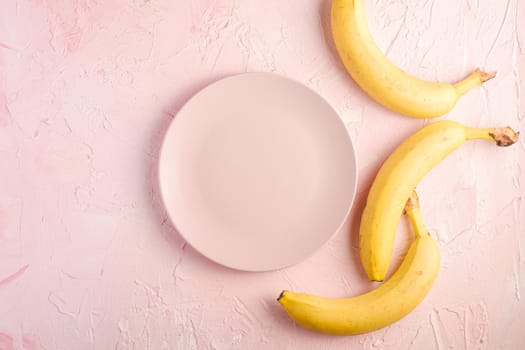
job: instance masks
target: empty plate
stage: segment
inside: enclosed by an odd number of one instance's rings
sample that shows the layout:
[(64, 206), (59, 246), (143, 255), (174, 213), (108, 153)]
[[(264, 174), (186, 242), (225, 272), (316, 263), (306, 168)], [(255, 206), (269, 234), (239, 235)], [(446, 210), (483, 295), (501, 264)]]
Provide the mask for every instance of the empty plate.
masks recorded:
[(343, 122), (327, 102), (312, 90), (297, 82), (270, 73), (247, 73), (226, 78), (209, 85), (191, 98), (179, 111), (167, 131), (160, 153), (159, 176), (161, 195), (169, 216), (177, 230), (188, 243), (203, 255), (220, 264), (240, 270), (259, 271), (275, 270), (295, 264), (303, 260), (323, 245), (340, 227), (348, 214), (356, 189), (356, 160), (353, 145)]

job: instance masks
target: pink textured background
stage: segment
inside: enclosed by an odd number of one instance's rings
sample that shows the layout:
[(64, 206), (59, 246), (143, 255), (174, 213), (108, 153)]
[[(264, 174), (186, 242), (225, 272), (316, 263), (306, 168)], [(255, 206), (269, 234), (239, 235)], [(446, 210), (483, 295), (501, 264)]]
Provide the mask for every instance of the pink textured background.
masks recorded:
[[(0, 349), (348, 349), (523, 349), (525, 342), (525, 205), (523, 199), (525, 176), (525, 139), (509, 149), (499, 149), (483, 141), (468, 143), (432, 171), (419, 186), (425, 221), (442, 248), (442, 267), (436, 283), (425, 301), (405, 319), (376, 333), (352, 337), (330, 337), (303, 330), (289, 320), (274, 300), (283, 288), (332, 296), (351, 296), (371, 288), (359, 266), (355, 230), (369, 184), (383, 160), (401, 140), (427, 122), (399, 116), (374, 104), (354, 85), (337, 59), (329, 33), (328, 1), (204, 1), (3, 0), (0, 5)], [(360, 174), (359, 193), (347, 224), (315, 256), (291, 268), (271, 273), (243, 273), (217, 266), (198, 254), (175, 233), (162, 208), (155, 180), (159, 146), (163, 133), (179, 107), (197, 90), (218, 78), (245, 71), (271, 71), (301, 81), (323, 95), (342, 116), (357, 147)], [(447, 117), (474, 126), (509, 126), (524, 130), (525, 4), (520, 1), (468, 0), (464, 1), (366, 0), (372, 33), (391, 59), (410, 72), (424, 78), (453, 82), (478, 66), (499, 72), (496, 78), (465, 96)], [(396, 258), (405, 251), (407, 226), (401, 224)]]

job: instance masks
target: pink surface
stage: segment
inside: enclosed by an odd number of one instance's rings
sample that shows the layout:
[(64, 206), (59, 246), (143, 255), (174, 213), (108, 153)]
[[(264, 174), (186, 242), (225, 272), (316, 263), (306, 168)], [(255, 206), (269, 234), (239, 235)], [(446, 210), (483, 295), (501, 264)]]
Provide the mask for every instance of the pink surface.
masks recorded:
[(167, 131), (159, 155), (159, 187), (165, 208), (176, 229), (191, 246), (208, 258), (228, 267), (248, 271), (268, 271), (287, 267), (302, 261), (326, 243), (339, 229), (349, 213), (357, 184), (357, 168), (354, 148), (346, 128), (338, 115), (326, 101), (312, 90), (292, 80), (271, 73), (248, 73), (231, 76), (211, 84), (192, 97), (180, 110)]
[[(349, 78), (336, 57), (329, 33), (327, 1), (24, 1), (3, 1), (0, 13), (0, 284), (0, 349), (326, 349), (522, 349), (525, 342), (525, 206), (523, 202), (525, 141), (504, 150), (482, 141), (468, 143), (432, 171), (418, 187), (425, 221), (442, 249), (442, 267), (436, 283), (425, 301), (405, 319), (381, 331), (356, 337), (330, 337), (303, 330), (288, 319), (275, 300), (282, 288), (334, 296), (354, 295), (372, 288), (360, 268), (356, 245), (358, 219), (372, 178), (384, 159), (403, 138), (427, 122), (393, 114), (368, 100)], [(267, 273), (243, 273), (218, 266), (192, 250), (173, 229), (160, 202), (156, 170), (160, 141), (174, 114), (193, 93), (216, 79), (244, 71), (272, 71), (304, 83), (326, 98), (344, 120), (356, 146), (360, 180), (355, 204), (346, 224), (318, 253), (294, 267)], [(400, 1), (366, 1), (372, 31), (379, 44), (396, 63), (422, 78), (453, 82), (478, 66), (499, 72), (496, 78), (465, 96), (446, 117), (474, 126), (509, 126), (524, 130), (525, 19), (523, 1)], [(407, 243), (407, 225), (401, 225), (395, 254), (399, 259)]]

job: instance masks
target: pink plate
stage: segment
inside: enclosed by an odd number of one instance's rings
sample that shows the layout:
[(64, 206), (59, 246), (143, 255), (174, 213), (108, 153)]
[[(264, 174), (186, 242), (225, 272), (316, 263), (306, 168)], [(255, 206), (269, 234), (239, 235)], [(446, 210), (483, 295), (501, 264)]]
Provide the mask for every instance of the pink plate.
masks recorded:
[(162, 198), (170, 218), (183, 238), (200, 253), (217, 263), (240, 270), (259, 271), (275, 270), (300, 262), (322, 246), (340, 227), (348, 214), (355, 193), (357, 180), (356, 159), (353, 146), (347, 130), (337, 114), (326, 101), (310, 89), (294, 81), (268, 73), (248, 73), (230, 77), (211, 84), (192, 97), (178, 113), (168, 130), (160, 153), (159, 176)]

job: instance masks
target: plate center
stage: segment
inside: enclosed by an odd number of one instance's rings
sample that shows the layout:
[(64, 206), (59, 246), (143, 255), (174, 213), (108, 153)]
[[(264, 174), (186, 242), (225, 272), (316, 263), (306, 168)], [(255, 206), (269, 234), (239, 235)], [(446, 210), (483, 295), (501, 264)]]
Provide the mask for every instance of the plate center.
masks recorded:
[(234, 115), (230, 118), (225, 118), (212, 129), (197, 158), (196, 174), (199, 179), (200, 196), (205, 208), (225, 226), (226, 232), (254, 232), (253, 227), (264, 228), (268, 236), (281, 236), (284, 230), (300, 229), (309, 213), (309, 204), (319, 188), (320, 167), (319, 149), (311, 130), (306, 128), (296, 117), (277, 112), (263, 115), (259, 112), (244, 113), (239, 111), (240, 115)]

